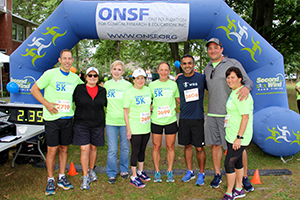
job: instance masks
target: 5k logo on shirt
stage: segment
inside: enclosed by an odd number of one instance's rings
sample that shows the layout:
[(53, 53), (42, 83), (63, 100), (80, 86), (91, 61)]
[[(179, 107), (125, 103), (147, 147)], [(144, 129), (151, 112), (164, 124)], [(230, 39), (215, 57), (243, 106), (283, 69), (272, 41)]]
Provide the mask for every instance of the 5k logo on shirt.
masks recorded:
[(163, 91), (162, 88), (156, 88), (158, 89), (154, 89), (154, 93), (155, 97), (162, 97), (163, 96), (162, 91)]
[(56, 91), (58, 91), (65, 92), (66, 90), (66, 86), (65, 82), (57, 82), (56, 85)]
[(144, 97), (137, 97), (135, 98), (136, 100), (136, 105), (146, 104), (145, 99), (144, 101)]
[(109, 90), (107, 95), (108, 99), (110, 97), (111, 98), (115, 98), (115, 90)]

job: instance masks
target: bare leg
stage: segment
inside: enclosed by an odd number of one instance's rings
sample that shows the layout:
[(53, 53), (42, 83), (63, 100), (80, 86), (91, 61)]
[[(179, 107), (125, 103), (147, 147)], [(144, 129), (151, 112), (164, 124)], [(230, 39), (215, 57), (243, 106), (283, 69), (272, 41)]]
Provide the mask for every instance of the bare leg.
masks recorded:
[(138, 165), (139, 171), (143, 171), (144, 163), (145, 162), (138, 162)]
[(83, 173), (83, 177), (84, 176), (88, 175), (88, 169), (89, 159), (90, 149), (90, 145), (82, 145), (81, 148), (81, 158), (80, 156), (81, 164)]
[(90, 143), (90, 147), (89, 162), (89, 169), (94, 169), (95, 164), (97, 155), (97, 146), (95, 146), (91, 144)]
[(221, 174), (220, 171), (221, 162), (222, 156), (222, 152), (221, 145), (212, 145), (212, 156), (213, 162), (215, 173), (216, 174)]
[(169, 135), (165, 135), (166, 141), (166, 145), (168, 153), (167, 157), (168, 163), (168, 171), (172, 171), (175, 157), (175, 146), (176, 134), (173, 134)]
[(242, 183), (243, 176), (244, 170), (244, 168), (240, 169), (236, 169), (236, 188), (243, 188)]
[(235, 172), (230, 174), (226, 173), (227, 181), (227, 186), (228, 184), (227, 189), (227, 193), (232, 193), (232, 192), (236, 178), (236, 174)]
[(132, 174), (133, 177), (137, 177), (137, 172), (136, 167), (131, 166)]
[(243, 152), (243, 163), (244, 169), (243, 176), (246, 177), (247, 177), (247, 172), (248, 168), (247, 161), (247, 153), (245, 149)]
[(197, 154), (197, 158), (200, 170), (199, 171), (200, 173), (204, 173), (206, 158), (206, 154), (203, 148), (204, 147), (197, 147), (196, 150)]
[(59, 145), (59, 173), (61, 174), (65, 174), (65, 172), (67, 161), (67, 154), (68, 146)]
[(155, 171), (159, 171), (160, 154), (161, 145), (162, 139), (162, 134), (152, 134), (153, 145), (153, 149), (152, 153), (153, 161), (155, 169)]
[(47, 146), (47, 148), (46, 162), (48, 177), (52, 178), (54, 175), (55, 159), (58, 148), (58, 146), (54, 147)]
[(192, 161), (193, 151), (191, 143), (190, 145), (185, 145), (185, 149), (184, 150), (186, 163), (188, 170), (192, 171)]

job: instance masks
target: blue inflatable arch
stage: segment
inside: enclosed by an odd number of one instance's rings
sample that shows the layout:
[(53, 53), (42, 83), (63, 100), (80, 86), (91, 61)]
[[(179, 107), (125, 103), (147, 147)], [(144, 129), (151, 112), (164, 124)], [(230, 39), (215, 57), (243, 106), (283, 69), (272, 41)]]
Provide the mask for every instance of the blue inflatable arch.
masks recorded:
[(135, 1), (96, 1), (64, 0), (51, 15), (10, 57), (11, 69), (10, 67), (11, 81), (17, 83), (20, 89), (18, 93), (11, 94), (11, 102), (22, 102), (32, 104), (38, 103), (30, 93), (30, 89), (36, 80), (48, 69), (52, 68), (56, 64), (61, 50), (66, 48), (70, 49), (82, 39), (95, 39), (128, 40), (132, 39), (171, 42), (184, 41), (188, 39), (209, 39), (215, 36), (222, 41), (224, 48), (224, 54), (240, 61), (254, 83), (252, 94), (255, 102), (254, 119), (254, 135), (253, 140), (264, 152), (276, 156), (287, 156), (295, 154), (300, 150), (300, 118), (298, 114), (288, 109), (288, 104), (285, 80), (283, 57), (248, 24), (221, 0), (191, 0), (185, 1), (181, 0)]

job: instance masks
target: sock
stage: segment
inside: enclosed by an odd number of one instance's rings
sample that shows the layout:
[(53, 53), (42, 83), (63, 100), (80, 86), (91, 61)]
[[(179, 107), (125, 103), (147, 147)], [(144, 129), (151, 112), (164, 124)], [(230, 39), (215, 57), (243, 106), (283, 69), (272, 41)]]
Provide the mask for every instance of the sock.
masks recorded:
[(188, 170), (192, 173), (194, 173), (193, 170)]
[(132, 176), (131, 177), (130, 176), (131, 180), (135, 180), (136, 177)]
[(241, 188), (234, 188), (238, 191), (241, 191), (243, 189)]
[(54, 177), (52, 177), (50, 178), (49, 176), (47, 181), (54, 180), (55, 181)]
[(66, 175), (64, 174), (59, 174), (59, 180), (64, 176)]
[(139, 170), (137, 172), (140, 176), (142, 171)]
[(232, 193), (227, 193), (226, 191), (226, 194), (232, 197)]

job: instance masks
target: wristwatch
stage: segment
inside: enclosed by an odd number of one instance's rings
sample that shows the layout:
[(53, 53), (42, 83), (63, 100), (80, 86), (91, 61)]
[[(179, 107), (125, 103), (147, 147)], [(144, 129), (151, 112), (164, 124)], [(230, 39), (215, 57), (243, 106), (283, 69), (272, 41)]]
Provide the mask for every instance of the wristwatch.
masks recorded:
[(243, 139), (243, 137), (239, 135), (237, 135), (237, 139)]

